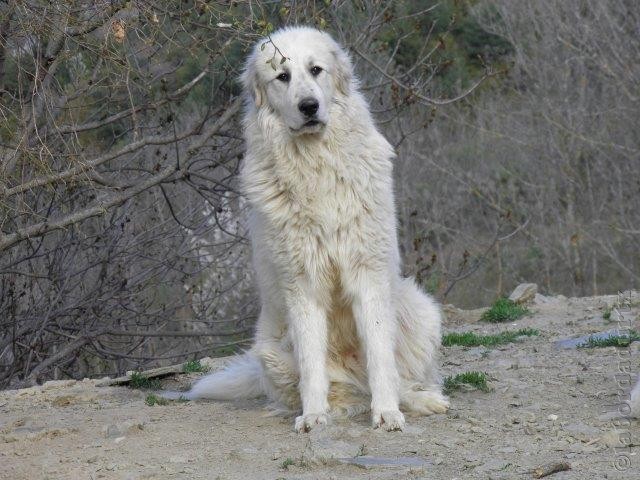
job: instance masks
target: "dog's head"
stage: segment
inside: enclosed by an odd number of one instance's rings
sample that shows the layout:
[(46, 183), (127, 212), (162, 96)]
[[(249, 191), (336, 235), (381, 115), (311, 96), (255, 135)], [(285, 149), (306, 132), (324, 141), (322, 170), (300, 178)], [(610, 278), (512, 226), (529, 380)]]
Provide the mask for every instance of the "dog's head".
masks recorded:
[(268, 108), (275, 114), (293, 136), (322, 133), (330, 120), (330, 106), (337, 95), (349, 96), (352, 85), (352, 65), (346, 53), (328, 34), (312, 28), (304, 27), (291, 27), (279, 30), (268, 37), (259, 41), (248, 58), (242, 78), (245, 91), (249, 93), (256, 109)]

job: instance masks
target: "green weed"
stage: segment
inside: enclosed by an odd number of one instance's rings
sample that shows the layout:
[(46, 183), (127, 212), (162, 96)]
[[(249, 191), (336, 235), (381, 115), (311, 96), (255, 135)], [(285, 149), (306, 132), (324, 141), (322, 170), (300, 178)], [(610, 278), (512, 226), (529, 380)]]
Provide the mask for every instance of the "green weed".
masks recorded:
[(170, 403), (169, 400), (165, 399), (166, 398), (159, 397), (154, 394), (149, 394), (145, 399), (145, 404), (149, 406), (153, 406), (157, 405), (164, 406), (168, 405)]
[(493, 323), (497, 323), (514, 321), (523, 316), (529, 312), (527, 308), (517, 304), (506, 298), (499, 298), (490, 309), (483, 313), (481, 320)]
[(159, 379), (153, 378), (148, 378), (142, 374), (138, 372), (133, 372), (130, 378), (129, 385), (130, 388), (139, 389), (144, 389), (157, 390), (161, 388), (161, 383)]
[(487, 382), (487, 376), (485, 373), (474, 371), (469, 371), (453, 376), (449, 376), (444, 379), (444, 383), (443, 385), (445, 394), (448, 394), (456, 390), (458, 390), (465, 385), (473, 387), (484, 392), (488, 392), (490, 390)]
[(183, 367), (184, 372), (187, 373), (202, 373), (206, 372), (210, 369), (209, 368), (201, 364), (199, 360), (193, 360), (195, 361), (190, 361), (185, 363)]
[(531, 328), (526, 328), (515, 331), (503, 332), (492, 335), (478, 335), (472, 332), (452, 333), (445, 334), (442, 338), (442, 345), (446, 347), (457, 345), (469, 347), (483, 346), (488, 347), (510, 343), (517, 341), (518, 337), (527, 336), (535, 336), (539, 335), (539, 331)]
[(577, 345), (578, 348), (600, 348), (613, 346), (616, 347), (628, 347), (633, 342), (640, 341), (640, 333), (634, 330), (630, 330), (628, 334), (616, 335), (612, 335), (605, 338), (599, 338), (591, 335), (584, 343)]

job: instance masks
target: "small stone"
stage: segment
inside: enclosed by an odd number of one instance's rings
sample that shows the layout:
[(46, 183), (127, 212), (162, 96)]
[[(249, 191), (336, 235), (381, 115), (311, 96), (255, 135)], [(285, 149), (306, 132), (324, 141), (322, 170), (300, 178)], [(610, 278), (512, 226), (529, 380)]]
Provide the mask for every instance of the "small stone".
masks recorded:
[(551, 414), (546, 418), (550, 421), (555, 422), (558, 418), (558, 416), (554, 414)]
[(530, 301), (534, 298), (538, 290), (537, 284), (531, 283), (524, 283), (517, 286), (508, 298), (515, 303), (520, 304)]
[(355, 457), (361, 453), (361, 444), (351, 443), (350, 444), (340, 439), (345, 437), (343, 430), (330, 425), (322, 427), (313, 429), (309, 435), (309, 439), (304, 456), (304, 458), (315, 464), (324, 464), (341, 458), (350, 457)]

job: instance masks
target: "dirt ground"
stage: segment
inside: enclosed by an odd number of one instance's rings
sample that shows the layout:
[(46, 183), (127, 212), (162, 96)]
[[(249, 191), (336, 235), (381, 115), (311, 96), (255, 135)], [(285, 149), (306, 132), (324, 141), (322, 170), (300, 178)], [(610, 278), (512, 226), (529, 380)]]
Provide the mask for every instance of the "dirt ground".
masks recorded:
[[(552, 462), (569, 462), (571, 470), (553, 474), (552, 479), (640, 478), (640, 421), (620, 418), (618, 411), (624, 399), (619, 384), (629, 393), (628, 375), (613, 376), (630, 361), (634, 374), (640, 370), (639, 341), (623, 348), (571, 349), (558, 347), (557, 340), (618, 328), (639, 328), (640, 293), (587, 298), (537, 297), (529, 307), (532, 313), (513, 324), (489, 324), (477, 322), (481, 312), (450, 309), (444, 330), (491, 333), (528, 327), (540, 330), (540, 336), (493, 348), (443, 347), (442, 363), (444, 376), (472, 370), (489, 374), (491, 391), (457, 391), (451, 396), (452, 406), (448, 414), (422, 418), (408, 417), (405, 431), (391, 433), (370, 429), (368, 416), (335, 420), (327, 427), (305, 435), (292, 432), (292, 419), (268, 416), (261, 400), (231, 404), (200, 401), (148, 407), (145, 403), (147, 392), (121, 387), (98, 387), (95, 380), (49, 382), (37, 388), (0, 392), (0, 478), (5, 479), (326, 479), (464, 479), (471, 478), (496, 479), (533, 478), (533, 468)], [(194, 375), (165, 380), (166, 389), (189, 383)], [(604, 309), (618, 303), (621, 316), (614, 312), (607, 321)]]

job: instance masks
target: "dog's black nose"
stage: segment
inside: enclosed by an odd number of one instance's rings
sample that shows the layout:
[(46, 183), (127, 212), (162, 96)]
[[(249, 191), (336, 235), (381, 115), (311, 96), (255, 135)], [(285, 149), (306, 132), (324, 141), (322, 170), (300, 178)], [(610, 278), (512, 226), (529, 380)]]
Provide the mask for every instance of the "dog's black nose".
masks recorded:
[(315, 115), (319, 108), (319, 104), (317, 100), (313, 98), (304, 98), (299, 102), (298, 107), (301, 112), (307, 117), (311, 117), (311, 116)]

